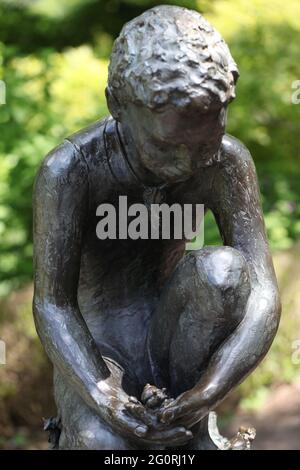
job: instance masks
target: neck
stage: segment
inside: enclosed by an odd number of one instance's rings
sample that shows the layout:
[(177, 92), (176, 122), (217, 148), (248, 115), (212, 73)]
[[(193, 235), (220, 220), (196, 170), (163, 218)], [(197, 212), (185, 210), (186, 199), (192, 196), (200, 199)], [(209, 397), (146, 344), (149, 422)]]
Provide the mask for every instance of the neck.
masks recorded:
[(134, 141), (129, 130), (124, 128), (120, 122), (116, 122), (116, 126), (123, 156), (126, 160), (127, 164), (136, 177), (143, 186), (149, 187), (161, 186), (167, 184), (165, 182), (155, 176), (154, 174), (144, 167), (141, 156), (137, 149)]

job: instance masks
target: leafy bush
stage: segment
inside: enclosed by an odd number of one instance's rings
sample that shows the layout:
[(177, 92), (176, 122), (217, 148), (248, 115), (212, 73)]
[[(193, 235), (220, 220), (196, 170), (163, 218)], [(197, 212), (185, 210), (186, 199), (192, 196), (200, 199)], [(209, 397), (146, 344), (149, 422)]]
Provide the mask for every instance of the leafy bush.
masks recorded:
[(104, 95), (107, 73), (107, 61), (97, 58), (89, 46), (83, 46), (60, 53), (47, 50), (38, 55), (18, 56), (14, 48), (1, 47), (0, 51), (5, 70), (4, 79), (7, 86), (7, 105), (0, 107), (1, 138), (0, 145), (0, 227), (1, 241), (0, 254), (2, 262), (0, 276), (1, 289), (0, 294), (5, 294), (10, 289), (23, 283), (31, 277), (32, 269), (32, 214), (31, 199), (34, 176), (41, 161), (48, 151), (69, 134), (106, 114), (107, 112)]

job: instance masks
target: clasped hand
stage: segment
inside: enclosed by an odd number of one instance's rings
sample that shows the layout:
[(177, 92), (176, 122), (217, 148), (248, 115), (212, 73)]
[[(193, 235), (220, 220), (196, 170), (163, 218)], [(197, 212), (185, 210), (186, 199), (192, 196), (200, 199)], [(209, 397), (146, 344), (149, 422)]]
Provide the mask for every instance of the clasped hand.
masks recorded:
[(202, 398), (200, 393), (195, 388), (185, 392), (175, 399), (168, 398), (164, 389), (159, 389), (154, 386), (146, 385), (143, 392), (140, 400), (126, 394), (122, 387), (123, 370), (109, 361), (107, 364), (111, 373), (109, 377), (100, 383), (100, 388), (105, 397), (102, 405), (106, 408), (104, 417), (109, 424), (119, 433), (126, 438), (136, 440), (147, 445), (155, 445), (167, 447), (181, 446), (186, 444), (193, 438), (193, 434), (191, 430), (208, 412), (208, 408)]

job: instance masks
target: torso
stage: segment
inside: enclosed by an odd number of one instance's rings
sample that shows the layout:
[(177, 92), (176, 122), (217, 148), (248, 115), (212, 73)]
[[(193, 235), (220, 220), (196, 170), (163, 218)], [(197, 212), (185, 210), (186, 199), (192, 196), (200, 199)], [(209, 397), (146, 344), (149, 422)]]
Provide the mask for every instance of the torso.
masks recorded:
[[(179, 260), (184, 254), (185, 240), (98, 240), (96, 233), (96, 225), (99, 220), (96, 216), (96, 209), (100, 203), (109, 202), (116, 205), (119, 195), (128, 196), (128, 205), (135, 202), (143, 203), (143, 188), (133, 177), (123, 160), (114, 131), (113, 122), (110, 118), (107, 123), (103, 122), (97, 123), (86, 131), (82, 131), (70, 139), (76, 147), (81, 146), (81, 152), (87, 163), (89, 169), (90, 191), (90, 204), (83, 247), (78, 295), (79, 306), (90, 330), (101, 350), (102, 354), (111, 357), (125, 367), (135, 371), (135, 380), (145, 383), (149, 377), (142, 377), (146, 369), (146, 340), (149, 321), (159, 299), (160, 293)], [(199, 185), (198, 180), (178, 185), (166, 191), (165, 202), (174, 203), (195, 202), (199, 203), (204, 202), (199, 199)], [(106, 125), (106, 139), (103, 139), (103, 131)]]

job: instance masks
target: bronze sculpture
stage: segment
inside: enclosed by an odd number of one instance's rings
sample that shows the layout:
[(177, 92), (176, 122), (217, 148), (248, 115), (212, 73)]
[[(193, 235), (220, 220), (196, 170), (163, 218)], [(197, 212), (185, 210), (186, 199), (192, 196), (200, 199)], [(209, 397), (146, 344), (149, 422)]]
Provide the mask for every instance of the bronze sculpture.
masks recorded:
[[(277, 285), (265, 232), (255, 168), (249, 151), (237, 139), (225, 134), (227, 105), (234, 99), (238, 70), (224, 41), (209, 23), (197, 12), (174, 6), (159, 6), (147, 11), (124, 26), (113, 47), (106, 93), (111, 116), (71, 136), (49, 154), (43, 163), (36, 180), (34, 202), (35, 289), (34, 312), (37, 331), (54, 366), (55, 395), (61, 429), (58, 448), (107, 449), (171, 448), (200, 449), (216, 448), (208, 433), (208, 415), (257, 365), (269, 349), (277, 329), (280, 315), (280, 304)], [(185, 253), (185, 240), (98, 239), (96, 235), (96, 209), (104, 201), (116, 204), (119, 195), (126, 195), (131, 203), (144, 202), (148, 207), (155, 201), (184, 204), (201, 202), (214, 213), (224, 243), (223, 247), (209, 247)]]

